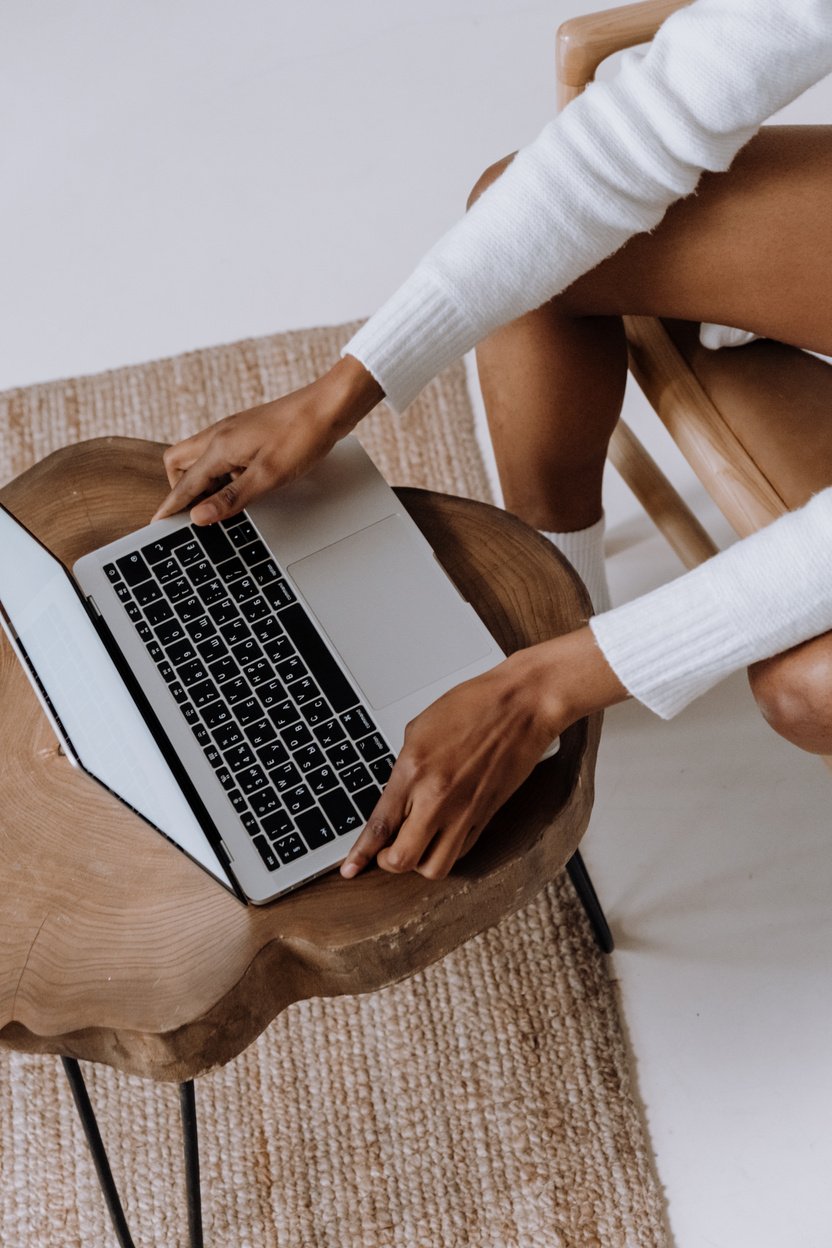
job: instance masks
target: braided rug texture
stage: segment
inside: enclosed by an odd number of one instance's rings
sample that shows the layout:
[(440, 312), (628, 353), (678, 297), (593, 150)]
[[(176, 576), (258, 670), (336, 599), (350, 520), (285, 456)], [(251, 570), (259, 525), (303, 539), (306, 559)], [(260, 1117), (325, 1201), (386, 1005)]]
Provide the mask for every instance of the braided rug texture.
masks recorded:
[[(530, 905), (409, 980), (366, 996), (304, 1001), (289, 1007), (242, 1056), (196, 1085), (206, 1243), (216, 1248), (662, 1248), (666, 1243), (661, 1200), (633, 1095), (613, 986), (566, 876), (545, 888)], [(267, 336), (94, 376), (30, 387), (0, 394), (0, 484), (62, 445), (107, 434), (176, 441), (222, 416), (305, 384), (330, 365), (356, 325)], [(0, 1241), (7, 1248), (96, 1248), (116, 1242), (59, 1060), (2, 1052), (0, 1056)], [(93, 1102), (136, 1244), (175, 1248), (188, 1244), (177, 1090), (85, 1065)], [(477, 445), (463, 366), (459, 363), (430, 385), (402, 418), (382, 407), (361, 426), (361, 439), (391, 484), (420, 486), (488, 500), (488, 483)]]

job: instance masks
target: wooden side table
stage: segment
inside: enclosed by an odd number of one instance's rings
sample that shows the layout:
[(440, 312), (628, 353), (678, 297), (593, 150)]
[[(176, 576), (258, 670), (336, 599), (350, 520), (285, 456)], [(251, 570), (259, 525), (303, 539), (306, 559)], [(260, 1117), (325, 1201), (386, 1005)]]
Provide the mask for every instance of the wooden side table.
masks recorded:
[[(0, 635), (0, 726), (4, 743), (0, 771), (0, 1042), (9, 1049), (63, 1055), (121, 1245), (132, 1244), (76, 1060), (82, 1057), (126, 1072), (181, 1083), (192, 1244), (201, 1244), (193, 1078), (236, 1057), (290, 1003), (307, 997), (365, 993), (408, 977), (525, 904), (567, 864), (604, 948), (612, 942), (576, 849), (589, 819), (601, 716), (581, 721), (564, 733), (560, 753), (540, 766), (497, 815), (474, 849), (440, 882), (370, 869), (350, 882), (331, 872), (264, 908), (245, 908), (64, 757), (6, 638)], [(550, 544), (510, 515), (483, 504), (416, 490), (401, 490), (401, 498), (454, 580), (507, 652), (573, 629), (585, 616), (589, 600), (576, 575)], [(69, 567), (82, 554), (146, 523), (167, 488), (159, 443), (105, 437), (60, 450), (0, 491), (3, 503)]]

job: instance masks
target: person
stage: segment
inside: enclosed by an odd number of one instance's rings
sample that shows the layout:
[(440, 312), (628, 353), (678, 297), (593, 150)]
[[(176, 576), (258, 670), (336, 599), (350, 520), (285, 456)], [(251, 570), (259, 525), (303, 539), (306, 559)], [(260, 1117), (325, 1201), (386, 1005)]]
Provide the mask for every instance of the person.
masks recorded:
[(229, 417), (166, 450), (164, 461), (171, 489), (153, 519), (190, 506), (195, 525), (229, 517), (261, 493), (302, 475), (384, 397), (400, 412), (440, 369), (474, 346), (506, 507), (551, 537), (586, 578), (597, 612), (577, 631), (516, 653), (486, 674), (455, 687), (411, 722), (387, 788), (340, 870), (349, 878), (375, 858), (382, 869), (440, 879), (475, 842), (493, 814), (531, 771), (548, 743), (579, 717), (632, 696), (666, 719), (727, 674), (745, 665), (763, 713), (777, 730), (807, 750), (832, 753), (832, 488), (690, 572), (640, 598), (609, 611), (603, 566), (601, 480), (607, 445), (619, 413), (627, 368), (621, 315), (631, 313), (727, 324), (826, 354), (832, 353), (832, 259), (828, 227), (832, 169), (832, 127), (759, 128), (764, 120), (832, 70), (832, 2), (819, 0), (697, 0), (666, 19), (646, 53), (628, 52), (614, 80), (592, 84), (525, 148), (489, 169), (474, 189), (469, 211), (441, 238), (392, 297), (360, 328), (330, 371), (299, 391)]

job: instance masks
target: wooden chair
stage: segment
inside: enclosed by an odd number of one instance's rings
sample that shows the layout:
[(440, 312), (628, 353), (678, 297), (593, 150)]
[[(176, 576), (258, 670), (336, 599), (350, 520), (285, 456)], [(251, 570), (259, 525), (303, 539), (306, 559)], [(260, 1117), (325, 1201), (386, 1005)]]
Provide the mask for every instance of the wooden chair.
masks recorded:
[[(697, 324), (629, 316), (625, 320), (631, 370), (647, 398), (706, 489), (741, 538), (807, 501), (810, 495), (832, 483), (832, 366), (795, 348), (772, 341), (756, 341), (743, 347), (712, 351), (700, 345)], [(666, 18), (690, 0), (648, 0), (566, 21), (557, 36), (558, 103), (562, 108), (591, 82), (599, 65), (612, 53), (649, 41)], [(629, 428), (620, 421), (610, 445), (610, 459), (688, 569), (715, 554), (717, 547)]]

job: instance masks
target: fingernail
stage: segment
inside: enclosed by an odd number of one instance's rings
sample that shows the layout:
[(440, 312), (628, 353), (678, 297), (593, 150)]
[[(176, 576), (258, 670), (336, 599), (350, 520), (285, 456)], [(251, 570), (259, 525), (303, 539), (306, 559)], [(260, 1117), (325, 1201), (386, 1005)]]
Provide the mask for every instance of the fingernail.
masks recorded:
[(195, 509), (191, 516), (196, 523), (207, 523), (217, 518), (219, 513), (217, 507), (209, 503), (201, 505)]
[(346, 878), (351, 878), (358, 873), (359, 867), (357, 863), (353, 862), (345, 862), (341, 868), (341, 874)]

